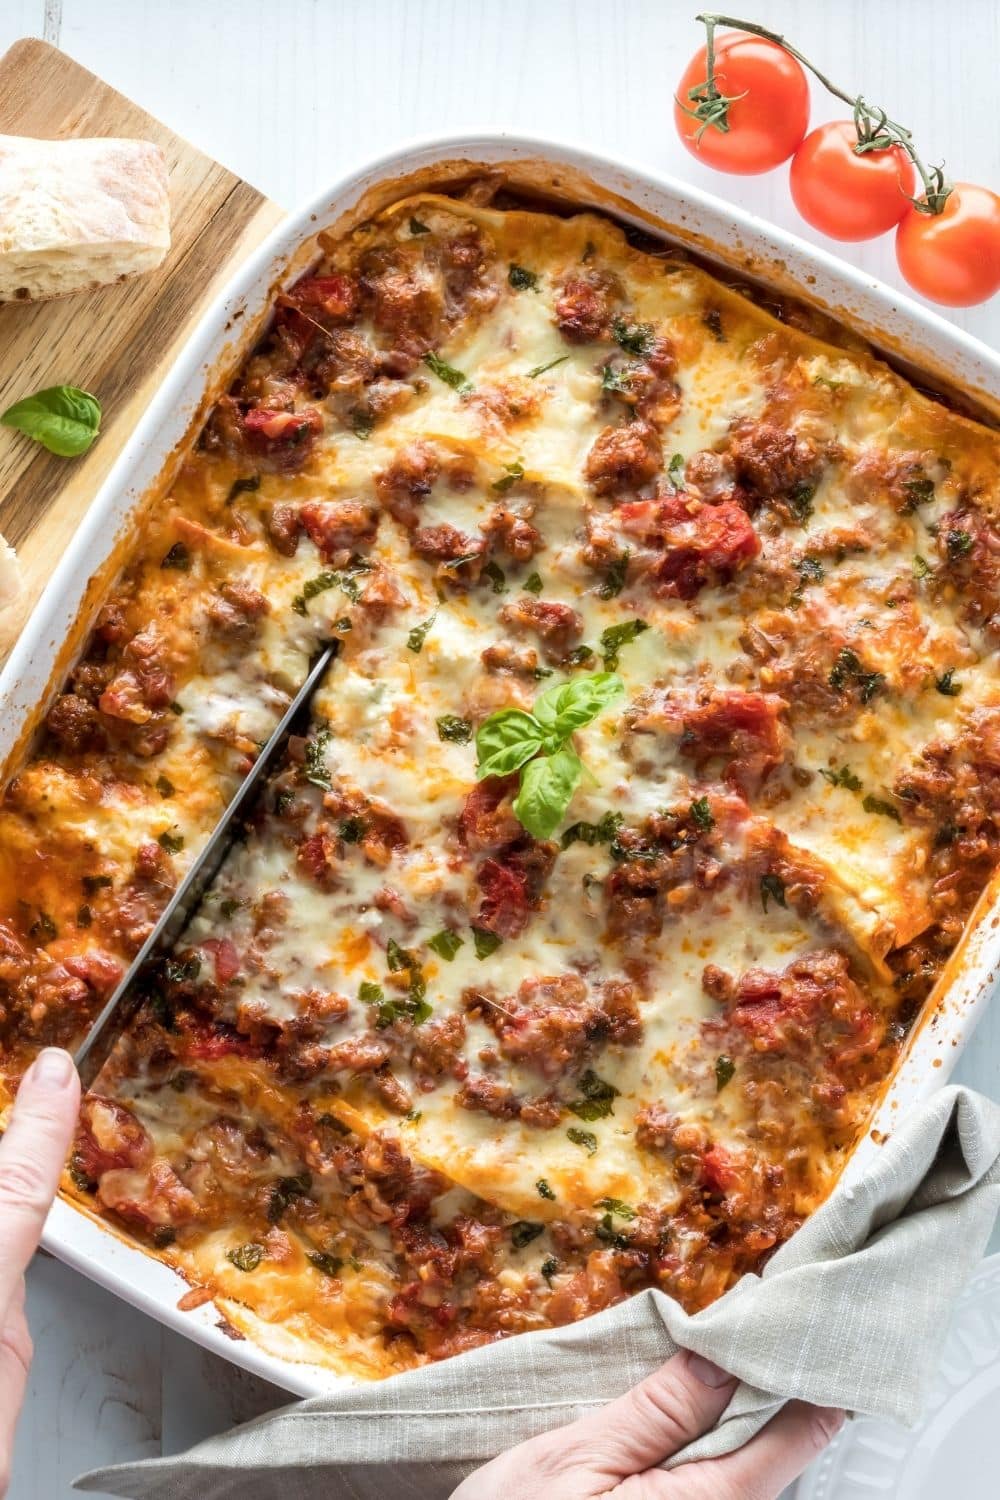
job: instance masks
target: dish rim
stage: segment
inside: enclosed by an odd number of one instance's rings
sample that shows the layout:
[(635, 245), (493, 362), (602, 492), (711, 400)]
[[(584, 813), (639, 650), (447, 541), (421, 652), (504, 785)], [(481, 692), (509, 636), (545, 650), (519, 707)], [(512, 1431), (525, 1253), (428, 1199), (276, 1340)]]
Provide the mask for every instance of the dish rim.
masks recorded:
[[(206, 395), (246, 349), (277, 285), (300, 272), (302, 248), (327, 224), (334, 224), (381, 185), (397, 184), (396, 201), (419, 189), (410, 179), (449, 166), (542, 165), (559, 177), (577, 176), (594, 190), (587, 199), (570, 192), (566, 200), (647, 229), (819, 306), (913, 369), (966, 392), (1000, 418), (1000, 356), (967, 332), (827, 251), (674, 177), (556, 141), (503, 133), (457, 134), (406, 143), (348, 171), (281, 222), (237, 270), (203, 314), (97, 494), (33, 610), (0, 676), (0, 699), (7, 709), (0, 731), (0, 759), (8, 761), (56, 681), (65, 638), (138, 507), (156, 489), (205, 405)], [(47, 1218), (42, 1247), (128, 1302), (207, 1349), (296, 1395), (321, 1395), (357, 1382), (329, 1368), (278, 1355), (241, 1336), (235, 1343), (213, 1304), (182, 1314), (175, 1305), (184, 1285), (176, 1272), (79, 1207), (59, 1198)], [(948, 987), (909, 1043), (866, 1134), (854, 1148), (839, 1179), (849, 1190), (903, 1113), (944, 1084), (991, 995), (1000, 961), (1000, 882), (992, 881), (946, 971)], [(893, 337), (886, 339), (885, 319), (893, 320)]]

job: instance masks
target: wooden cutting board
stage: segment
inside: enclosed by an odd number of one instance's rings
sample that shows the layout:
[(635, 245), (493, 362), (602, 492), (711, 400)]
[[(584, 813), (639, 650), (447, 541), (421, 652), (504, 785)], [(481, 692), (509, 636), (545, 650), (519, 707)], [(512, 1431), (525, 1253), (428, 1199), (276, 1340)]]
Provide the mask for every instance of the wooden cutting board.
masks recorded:
[(0, 60), (0, 133), (51, 138), (78, 136), (130, 136), (152, 140), (163, 150), (169, 170), (173, 243), (164, 264), (153, 273), (99, 291), (32, 305), (0, 305), (0, 413), (19, 399), (49, 385), (71, 384), (91, 391), (102, 403), (101, 435), (86, 456), (62, 460), (10, 429), (0, 428), (0, 530), (19, 553), (25, 580), (25, 598), (0, 617), (1, 662), (88, 506), (200, 312), (240, 262), (282, 216), (282, 210), (246, 182), (205, 155), (53, 46), (34, 38), (17, 42)]

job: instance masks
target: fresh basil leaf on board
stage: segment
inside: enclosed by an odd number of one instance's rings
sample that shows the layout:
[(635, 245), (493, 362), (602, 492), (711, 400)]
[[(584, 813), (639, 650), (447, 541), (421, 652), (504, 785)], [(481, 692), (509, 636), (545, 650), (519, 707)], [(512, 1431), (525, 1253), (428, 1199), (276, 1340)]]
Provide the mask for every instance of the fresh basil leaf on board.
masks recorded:
[(44, 389), (12, 405), (0, 417), (0, 423), (21, 432), (59, 457), (79, 457), (88, 450), (98, 435), (102, 412), (97, 398), (87, 392), (71, 386), (62, 385)]

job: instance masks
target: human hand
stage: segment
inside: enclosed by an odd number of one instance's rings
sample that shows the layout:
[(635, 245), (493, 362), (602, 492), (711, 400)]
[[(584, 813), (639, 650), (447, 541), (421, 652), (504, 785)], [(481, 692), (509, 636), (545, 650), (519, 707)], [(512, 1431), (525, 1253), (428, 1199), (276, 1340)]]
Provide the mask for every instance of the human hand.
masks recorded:
[(71, 1057), (61, 1049), (46, 1048), (24, 1075), (7, 1129), (0, 1143), (0, 1500), (7, 1493), (16, 1424), (22, 1404), (33, 1348), (24, 1314), (24, 1272), (38, 1244), (75, 1128), (81, 1088)]
[(654, 1467), (713, 1426), (728, 1405), (738, 1381), (702, 1358), (684, 1350), (645, 1381), (595, 1413), (520, 1444), (474, 1472), (453, 1492), (452, 1500), (624, 1500), (773, 1500), (826, 1446), (842, 1425), (844, 1412), (814, 1407), (800, 1402), (790, 1402), (745, 1446), (723, 1457), (682, 1465), (668, 1473)]

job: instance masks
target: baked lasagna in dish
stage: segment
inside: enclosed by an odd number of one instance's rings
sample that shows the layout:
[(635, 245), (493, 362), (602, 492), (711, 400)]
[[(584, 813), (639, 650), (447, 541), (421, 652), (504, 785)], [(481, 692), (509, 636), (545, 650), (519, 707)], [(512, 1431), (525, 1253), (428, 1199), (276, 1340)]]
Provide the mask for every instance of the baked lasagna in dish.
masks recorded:
[(128, 560), (0, 808), (0, 1055), (8, 1096), (39, 1045), (79, 1041), (286, 706), (321, 641), (339, 639), (339, 656), (246, 831), (85, 1103), (65, 1191), (176, 1267), (190, 1283), (186, 1306), (214, 1299), (229, 1323), (276, 1350), (369, 1378), (586, 1314), (652, 1285), (698, 1310), (763, 1262), (828, 1194), (996, 863), (1000, 841), (1000, 484), (998, 435), (927, 397), (813, 314), (759, 305), (669, 250), (631, 242), (613, 223), (421, 195), (322, 247), (315, 270), (276, 298), (271, 322), (168, 490), (145, 505)]

